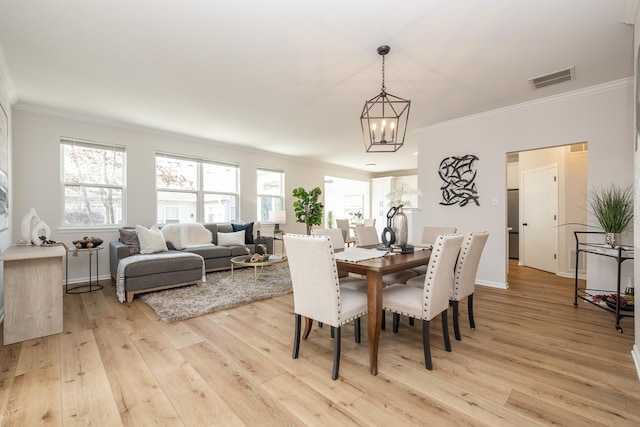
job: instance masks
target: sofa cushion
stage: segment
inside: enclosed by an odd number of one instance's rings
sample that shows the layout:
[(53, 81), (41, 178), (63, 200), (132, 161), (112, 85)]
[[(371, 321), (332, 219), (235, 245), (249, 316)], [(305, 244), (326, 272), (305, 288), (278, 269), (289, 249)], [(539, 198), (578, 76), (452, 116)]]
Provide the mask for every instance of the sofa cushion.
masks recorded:
[(244, 245), (245, 239), (245, 230), (235, 232), (225, 233), (218, 232), (217, 238), (219, 246), (231, 246)]
[(140, 254), (147, 254), (168, 251), (162, 231), (155, 225), (149, 229), (140, 225), (136, 225), (136, 229), (140, 245)]
[(201, 256), (206, 259), (213, 258), (219, 258), (230, 257), (233, 255), (232, 250), (236, 247), (217, 246), (212, 244), (207, 246), (202, 246), (188, 249), (187, 251)]
[(173, 258), (159, 257), (155, 257), (151, 254), (142, 260), (130, 264), (126, 266), (124, 272), (126, 278), (152, 275), (197, 269), (202, 269), (202, 257), (196, 255), (188, 257)]
[(232, 223), (232, 227), (234, 232), (240, 231), (243, 230), (245, 231), (245, 239), (244, 243), (247, 244), (254, 244), (253, 229), (254, 224), (255, 223), (252, 222), (244, 224), (236, 223)]
[(136, 230), (132, 228), (122, 228), (119, 230), (120, 238), (120, 242), (128, 246), (130, 255), (134, 255), (140, 253), (140, 245)]

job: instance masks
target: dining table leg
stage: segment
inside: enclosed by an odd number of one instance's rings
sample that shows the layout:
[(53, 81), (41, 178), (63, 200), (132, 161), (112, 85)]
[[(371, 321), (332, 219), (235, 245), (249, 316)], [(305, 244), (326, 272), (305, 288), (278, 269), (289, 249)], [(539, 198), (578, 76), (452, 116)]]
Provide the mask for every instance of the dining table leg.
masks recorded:
[(381, 331), (382, 313), (382, 274), (374, 272), (367, 272), (366, 278), (367, 282), (368, 321), (368, 344), (370, 372), (373, 375), (377, 375), (377, 363), (379, 340)]

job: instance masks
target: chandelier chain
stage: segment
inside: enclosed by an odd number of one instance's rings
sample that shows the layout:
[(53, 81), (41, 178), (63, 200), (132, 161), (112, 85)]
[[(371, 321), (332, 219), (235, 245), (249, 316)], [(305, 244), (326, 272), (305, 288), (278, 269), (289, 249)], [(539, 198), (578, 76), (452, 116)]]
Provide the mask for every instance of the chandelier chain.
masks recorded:
[(381, 90), (384, 94), (386, 92), (385, 81), (385, 57), (386, 56), (382, 55), (382, 83)]

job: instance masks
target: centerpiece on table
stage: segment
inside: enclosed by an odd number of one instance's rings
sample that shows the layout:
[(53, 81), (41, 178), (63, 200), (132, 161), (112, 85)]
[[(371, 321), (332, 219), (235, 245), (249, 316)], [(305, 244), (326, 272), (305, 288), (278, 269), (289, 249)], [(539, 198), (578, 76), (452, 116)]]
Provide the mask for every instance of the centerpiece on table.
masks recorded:
[(394, 218), (393, 226), (396, 240), (395, 243), (401, 246), (406, 245), (408, 241), (408, 224), (406, 215), (403, 211), (403, 207), (411, 207), (410, 197), (414, 195), (420, 196), (423, 193), (418, 189), (413, 189), (404, 183), (402, 183), (394, 188), (391, 192), (386, 195), (389, 207), (395, 207), (396, 211), (393, 218)]

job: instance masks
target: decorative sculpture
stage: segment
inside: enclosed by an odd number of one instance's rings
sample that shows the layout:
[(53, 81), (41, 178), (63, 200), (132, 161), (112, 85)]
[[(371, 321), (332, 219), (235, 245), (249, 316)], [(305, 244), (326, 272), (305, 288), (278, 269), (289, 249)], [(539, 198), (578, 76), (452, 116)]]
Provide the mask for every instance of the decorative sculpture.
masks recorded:
[(478, 207), (480, 205), (478, 200), (479, 198), (474, 180), (477, 172), (474, 167), (473, 162), (479, 159), (476, 155), (466, 155), (459, 157), (447, 157), (441, 162), (438, 173), (444, 183), (441, 187), (443, 199), (439, 204), (447, 206), (458, 204), (460, 206), (464, 206), (473, 201)]

